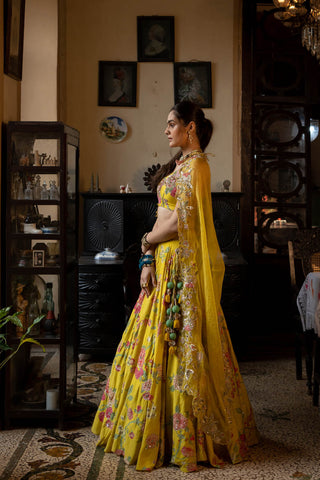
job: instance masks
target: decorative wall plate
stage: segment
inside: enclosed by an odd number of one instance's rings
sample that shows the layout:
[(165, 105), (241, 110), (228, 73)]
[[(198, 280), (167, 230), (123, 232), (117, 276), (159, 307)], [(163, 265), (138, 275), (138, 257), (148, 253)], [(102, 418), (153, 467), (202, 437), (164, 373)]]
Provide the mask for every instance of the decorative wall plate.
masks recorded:
[(113, 143), (118, 143), (124, 140), (127, 134), (127, 126), (125, 121), (119, 117), (115, 116), (110, 116), (103, 119), (100, 124), (99, 128), (102, 135), (109, 141)]

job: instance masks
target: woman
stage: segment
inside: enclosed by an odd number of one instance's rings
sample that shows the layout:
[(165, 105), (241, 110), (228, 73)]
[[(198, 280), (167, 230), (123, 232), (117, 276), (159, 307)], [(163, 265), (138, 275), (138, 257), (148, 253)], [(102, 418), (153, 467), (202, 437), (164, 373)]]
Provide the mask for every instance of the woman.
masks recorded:
[(208, 462), (213, 466), (220, 466), (227, 460), (237, 463), (246, 457), (248, 446), (257, 442), (257, 433), (252, 411), (233, 350), (220, 304), (224, 267), (213, 224), (210, 185), (210, 169), (204, 151), (211, 137), (212, 125), (199, 107), (187, 100), (174, 106), (168, 115), (166, 133), (170, 147), (180, 147), (180, 152), (159, 170), (154, 182), (159, 184), (157, 189), (159, 203), (157, 220), (151, 232), (147, 232), (142, 238), (141, 279), (141, 292), (116, 353), (108, 382), (93, 424), (93, 432), (101, 436), (98, 445), (105, 445), (105, 451), (123, 455), (126, 463), (135, 464), (138, 470), (151, 470), (167, 461), (177, 465), (185, 472), (197, 470), (197, 462)]

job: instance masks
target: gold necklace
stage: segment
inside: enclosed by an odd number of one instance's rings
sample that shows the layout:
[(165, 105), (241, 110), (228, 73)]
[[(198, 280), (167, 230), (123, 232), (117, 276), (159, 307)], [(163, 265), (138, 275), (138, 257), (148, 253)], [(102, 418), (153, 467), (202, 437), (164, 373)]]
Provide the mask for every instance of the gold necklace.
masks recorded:
[(176, 160), (176, 164), (179, 165), (186, 161), (187, 159), (196, 154), (201, 154), (202, 152), (202, 150), (198, 149), (196, 150), (194, 150), (185, 155), (183, 155), (178, 159)]

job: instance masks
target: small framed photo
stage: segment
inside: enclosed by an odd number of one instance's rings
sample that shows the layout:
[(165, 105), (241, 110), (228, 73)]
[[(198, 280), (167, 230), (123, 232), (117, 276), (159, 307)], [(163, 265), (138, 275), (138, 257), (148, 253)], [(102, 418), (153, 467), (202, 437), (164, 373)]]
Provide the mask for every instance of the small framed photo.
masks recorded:
[(212, 108), (212, 97), (211, 62), (176, 62), (174, 65), (174, 94), (175, 104), (183, 100), (188, 100), (193, 102), (204, 108)]
[(25, 7), (25, 0), (4, 0), (4, 36), (5, 40), (4, 59), (4, 73), (17, 80), (22, 80), (22, 69), (23, 49), (24, 29)]
[(99, 76), (98, 99), (98, 106), (123, 106), (136, 107), (136, 102), (137, 69), (137, 62), (99, 61)]
[(44, 267), (45, 252), (42, 250), (33, 250), (33, 267)]
[(137, 16), (137, 23), (138, 55), (138, 62), (174, 62), (174, 16)]

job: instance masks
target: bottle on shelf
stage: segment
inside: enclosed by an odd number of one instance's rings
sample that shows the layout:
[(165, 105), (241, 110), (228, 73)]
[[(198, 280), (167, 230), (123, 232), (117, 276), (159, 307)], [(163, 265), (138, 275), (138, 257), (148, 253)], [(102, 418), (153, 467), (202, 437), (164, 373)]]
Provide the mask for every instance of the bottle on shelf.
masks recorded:
[(47, 335), (53, 335), (56, 329), (56, 321), (54, 313), (54, 307), (53, 294), (52, 290), (53, 284), (49, 281), (46, 285), (46, 289), (41, 313), (46, 316), (43, 320), (43, 329)]
[(26, 185), (26, 188), (24, 192), (24, 199), (28, 200), (32, 200), (33, 198), (33, 190), (31, 186), (31, 182), (29, 180)]
[(47, 190), (47, 186), (45, 181), (44, 181), (42, 186), (41, 195), (41, 199), (44, 200), (48, 200), (49, 198), (49, 191)]
[[(30, 300), (30, 304), (28, 314), (28, 325), (30, 326), (36, 318), (40, 316), (40, 310), (38, 304), (37, 299), (35, 294), (32, 294)], [(40, 323), (37, 323), (31, 330), (31, 335), (35, 336), (40, 334)]]
[(56, 185), (56, 181), (54, 180), (53, 179), (50, 183), (49, 196), (50, 200), (59, 200), (59, 193), (58, 189)]
[(24, 195), (23, 184), (20, 178), (19, 177), (17, 184), (17, 199), (20, 200), (24, 199)]
[(52, 282), (48, 282), (47, 284), (46, 282), (46, 287), (41, 313), (46, 316), (49, 311), (54, 311), (53, 291), (53, 284)]
[(34, 199), (41, 199), (41, 195), (42, 189), (40, 182), (41, 179), (40, 175), (36, 175), (36, 178), (34, 190)]

